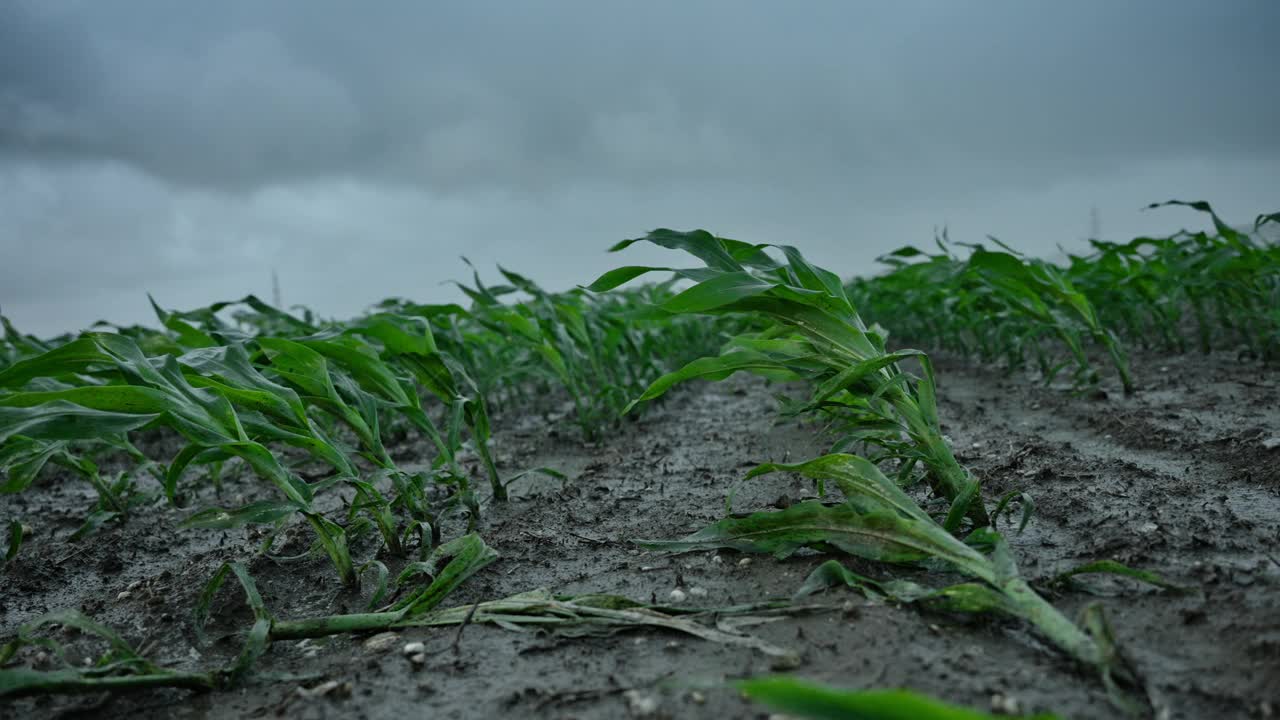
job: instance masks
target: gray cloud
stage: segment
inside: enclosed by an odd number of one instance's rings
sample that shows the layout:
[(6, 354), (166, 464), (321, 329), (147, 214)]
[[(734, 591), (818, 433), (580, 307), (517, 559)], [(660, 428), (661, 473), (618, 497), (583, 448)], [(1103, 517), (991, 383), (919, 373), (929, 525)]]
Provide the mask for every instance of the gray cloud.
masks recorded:
[(1280, 172), (1280, 97), (1269, 90), (1280, 55), (1267, 33), (1280, 19), (1275, 2), (1004, 2), (814, 3), (387, 2), (357, 6), (334, 0), (270, 3), (64, 2), (13, 1), (0, 9), (0, 303), (21, 322), (48, 331), (85, 324), (99, 314), (145, 319), (145, 288), (171, 291), (171, 305), (200, 304), (262, 287), (276, 265), (292, 298), (342, 315), (389, 294), (440, 295), (439, 280), (462, 274), (456, 255), (511, 265), (558, 288), (585, 281), (612, 261), (597, 252), (612, 240), (658, 226), (705, 226), (730, 235), (797, 242), (830, 264), (854, 273), (884, 248), (924, 240), (942, 222), (977, 236), (990, 231), (1042, 252), (1083, 235), (1090, 206), (1099, 206), (1106, 230), (1119, 233), (1196, 221), (1184, 214), (1138, 216), (1137, 206), (1174, 195), (1204, 195), (1241, 220), (1274, 207)]

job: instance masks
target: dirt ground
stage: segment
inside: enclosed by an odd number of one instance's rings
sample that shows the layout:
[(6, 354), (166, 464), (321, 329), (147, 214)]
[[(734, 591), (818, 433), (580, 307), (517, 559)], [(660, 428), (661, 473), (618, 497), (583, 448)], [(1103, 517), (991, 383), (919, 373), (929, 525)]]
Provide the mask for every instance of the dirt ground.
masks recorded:
[[(1036, 516), (1023, 534), (1006, 529), (1024, 575), (1039, 581), (1087, 561), (1109, 558), (1158, 573), (1192, 592), (1177, 594), (1093, 575), (1047, 596), (1072, 617), (1087, 602), (1101, 601), (1123, 649), (1144, 679), (1158, 718), (1270, 718), (1280, 714), (1280, 451), (1267, 448), (1280, 433), (1280, 373), (1227, 355), (1134, 358), (1141, 389), (1127, 398), (1115, 388), (1085, 396), (938, 357), (942, 420), (960, 459), (982, 478), (988, 503), (1011, 489), (1034, 497)], [(522, 480), (511, 503), (488, 507), (481, 533), (502, 556), (445, 602), (461, 605), (542, 587), (564, 594), (614, 593), (666, 603), (677, 587), (696, 605), (717, 606), (790, 596), (824, 556), (804, 553), (785, 561), (730, 552), (660, 555), (637, 549), (628, 540), (684, 536), (722, 517), (726, 494), (735, 487), (734, 511), (766, 508), (808, 496), (813, 489), (792, 476), (777, 475), (741, 482), (756, 462), (806, 459), (825, 450), (817, 427), (775, 422), (773, 388), (755, 378), (736, 378), (725, 383), (691, 385), (602, 443), (585, 447), (566, 421), (536, 413), (504, 418), (493, 447), (506, 472), (546, 464), (567, 473), (569, 481)], [(771, 659), (757, 651), (660, 631), (630, 631), (607, 637), (567, 638), (476, 626), (405, 630), (389, 648), (372, 650), (361, 636), (275, 644), (260, 662), (256, 682), (214, 694), (161, 689), (124, 695), (22, 699), (0, 705), (5, 717), (256, 717), (613, 718), (634, 715), (681, 718), (766, 718), (770, 713), (743, 700), (723, 681), (771, 671)], [(51, 473), (24, 495), (0, 498), (0, 519), (22, 518), (36, 533), (0, 579), (0, 639), (11, 637), (18, 625), (53, 609), (77, 608), (116, 628), (160, 663), (192, 669), (219, 665), (239, 648), (234, 638), (197, 651), (188, 619), (200, 589), (223, 560), (252, 558), (259, 539), (253, 531), (176, 530), (182, 512), (156, 506), (77, 545), (66, 541), (92, 500), (86, 483)], [(904, 686), (985, 710), (999, 694), (1026, 711), (1053, 711), (1069, 719), (1118, 717), (1098, 679), (1078, 669), (1019, 621), (963, 618), (871, 602), (843, 588), (816, 597), (832, 608), (749, 628), (751, 633), (801, 654), (800, 676), (849, 687)], [(339, 592), (327, 560), (282, 564), (259, 558), (249, 564), (270, 610), (281, 619), (361, 610), (365, 599)], [(218, 596), (216, 629), (229, 633), (250, 623), (238, 589), (229, 586)], [(193, 497), (194, 506), (254, 499), (254, 482), (229, 483), (223, 498)], [(298, 692), (330, 679), (350, 684), (350, 691), (309, 698)], [(402, 643), (424, 641), (429, 660), (417, 669), (399, 651)], [(850, 559), (845, 564), (873, 577), (889, 577), (889, 568)], [(425, 446), (399, 447), (397, 457), (411, 461)], [(941, 583), (922, 571), (896, 571), (900, 575)], [(302, 551), (307, 541), (301, 532), (288, 550)]]

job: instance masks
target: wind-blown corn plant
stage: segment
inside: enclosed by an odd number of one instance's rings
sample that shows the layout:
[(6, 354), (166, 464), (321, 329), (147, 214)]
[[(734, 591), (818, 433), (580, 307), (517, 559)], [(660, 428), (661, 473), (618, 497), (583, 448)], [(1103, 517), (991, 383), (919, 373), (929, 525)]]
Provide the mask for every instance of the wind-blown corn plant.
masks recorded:
[[(978, 526), (988, 524), (977, 481), (955, 458), (940, 428), (932, 366), (925, 354), (915, 350), (887, 351), (883, 333), (867, 327), (848, 298), (841, 280), (832, 272), (810, 264), (794, 246), (755, 245), (717, 237), (705, 231), (681, 232), (658, 229), (642, 239), (663, 247), (683, 250), (702, 260), (706, 267), (687, 269), (629, 266), (609, 271), (589, 286), (591, 291), (604, 292), (649, 272), (670, 272), (695, 283), (657, 307), (666, 313), (743, 314), (768, 322), (759, 333), (740, 335), (728, 342), (719, 356), (699, 359), (655, 381), (632, 405), (658, 397), (678, 382), (695, 378), (722, 379), (738, 371), (805, 379), (815, 386), (806, 408), (839, 414), (862, 441), (884, 448), (884, 457), (902, 461), (904, 477), (919, 463), (934, 490), (954, 504), (947, 527), (955, 529), (967, 513)], [(914, 358), (923, 370), (919, 376), (904, 371), (898, 363)], [(780, 249), (787, 261), (780, 263), (765, 252), (767, 246)], [(619, 251), (640, 240), (626, 240), (610, 249)]]
[[(1119, 691), (1116, 682), (1132, 683), (1134, 678), (1117, 652), (1098, 608), (1092, 607), (1085, 616), (1092, 635), (1080, 629), (1035, 592), (1020, 573), (1002, 536), (984, 527), (964, 542), (947, 531), (872, 463), (855, 455), (831, 454), (798, 464), (764, 464), (749, 472), (748, 478), (781, 471), (795, 472), (821, 483), (832, 482), (843, 492), (846, 501), (834, 506), (815, 501), (802, 502), (784, 510), (729, 517), (680, 540), (639, 540), (645, 548), (666, 552), (683, 552), (721, 548), (786, 557), (803, 547), (832, 548), (874, 561), (897, 564), (939, 563), (976, 580), (907, 598), (924, 599), (945, 609), (972, 612), (997, 612), (1025, 619), (1073, 659), (1098, 671), (1118, 703), (1128, 707), (1132, 705)], [(985, 556), (976, 545), (990, 546), (992, 553)]]

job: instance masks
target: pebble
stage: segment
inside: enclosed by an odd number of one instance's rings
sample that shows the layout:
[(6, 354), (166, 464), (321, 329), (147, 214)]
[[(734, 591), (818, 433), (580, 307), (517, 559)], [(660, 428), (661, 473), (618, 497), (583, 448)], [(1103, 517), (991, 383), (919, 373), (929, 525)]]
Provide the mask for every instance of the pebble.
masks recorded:
[(117, 596), (117, 601), (123, 601), (129, 599), (132, 595), (132, 591), (126, 590), (120, 592)]
[(746, 557), (739, 560), (737, 564), (740, 567), (744, 567), (750, 565), (753, 559)]
[(363, 642), (362, 646), (365, 651), (375, 653), (388, 651), (398, 643), (399, 639), (399, 634), (392, 632), (383, 632), (370, 637)]
[(686, 594), (681, 588), (676, 588), (670, 592), (669, 596), (672, 603), (683, 603), (687, 598)]
[(640, 717), (645, 717), (653, 715), (657, 712), (658, 706), (657, 699), (652, 696), (643, 694), (639, 690), (631, 689), (623, 693), (623, 697), (626, 699), (630, 713), (635, 716)]
[(693, 597), (705, 597), (708, 595), (708, 591), (704, 588), (700, 587), (692, 587), (688, 589), (688, 594)]
[(136, 580), (131, 582), (126, 586), (126, 590), (131, 591), (138, 589), (142, 584), (142, 580)]
[(702, 704), (706, 702), (706, 696), (701, 692), (696, 690), (691, 692), (689, 698), (693, 703), (698, 704)]
[(991, 696), (990, 704), (992, 712), (1000, 714), (1011, 715), (1021, 715), (1021, 705), (1017, 698), (1000, 693), (996, 693)]
[(332, 694), (336, 696), (345, 696), (350, 695), (353, 688), (351, 682), (343, 682), (335, 680), (328, 680), (312, 688), (298, 687), (296, 691), (297, 695), (305, 699), (312, 699), (326, 696)]
[(402, 651), (405, 656), (411, 656), (421, 654), (425, 652), (425, 643), (418, 641), (405, 644)]
[(1156, 523), (1152, 522), (1147, 522), (1138, 528), (1138, 532), (1145, 534), (1149, 534), (1154, 532), (1160, 528)]
[(417, 653), (409, 656), (409, 660), (412, 664), (416, 666), (420, 666), (424, 665), (426, 661), (426, 657), (425, 653)]
[(1274, 436), (1261, 441), (1265, 450), (1274, 450), (1280, 447), (1280, 436)]

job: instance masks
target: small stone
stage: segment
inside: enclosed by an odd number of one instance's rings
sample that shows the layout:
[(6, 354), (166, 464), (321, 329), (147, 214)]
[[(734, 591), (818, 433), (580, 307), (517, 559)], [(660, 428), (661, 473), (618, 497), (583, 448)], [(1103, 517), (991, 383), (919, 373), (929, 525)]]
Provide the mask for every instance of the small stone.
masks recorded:
[(123, 601), (129, 599), (132, 595), (132, 591), (126, 590), (120, 592), (117, 596), (117, 601)]
[[(298, 687), (296, 692), (299, 697), (306, 699), (313, 699), (325, 696), (334, 693), (344, 687), (344, 683), (334, 680), (329, 680), (311, 688)], [(346, 683), (347, 688), (347, 694), (349, 694), (350, 683)]]
[(722, 556), (721, 556), (717, 554), (712, 557), (712, 561), (713, 563), (722, 564), (723, 562)]
[(1274, 450), (1280, 447), (1280, 436), (1275, 436), (1263, 440), (1262, 444), (1265, 450)]
[(696, 690), (691, 692), (689, 698), (693, 703), (698, 704), (702, 704), (706, 702), (706, 696), (701, 692)]
[(379, 653), (388, 651), (395, 647), (399, 640), (399, 634), (392, 632), (383, 632), (372, 636), (365, 640), (362, 644), (363, 649), (367, 652), (374, 653)]
[(991, 710), (995, 713), (1009, 715), (1021, 715), (1021, 703), (1014, 697), (1005, 695), (1001, 693), (996, 693), (991, 696)]
[(21, 525), (21, 531), (24, 538), (30, 538), (34, 533), (34, 528), (30, 525), (25, 523)]
[(1145, 534), (1149, 534), (1154, 532), (1158, 530), (1160, 526), (1153, 522), (1147, 522), (1138, 528), (1138, 532)]
[(405, 644), (402, 651), (405, 656), (411, 656), (421, 654), (425, 652), (425, 643), (418, 641)]
[(676, 588), (671, 591), (669, 595), (670, 601), (677, 604), (684, 602), (687, 598), (686, 594), (681, 588)]
[(629, 711), (633, 716), (640, 717), (646, 717), (656, 714), (658, 707), (657, 699), (652, 696), (643, 694), (637, 690), (633, 689), (623, 693), (623, 697), (626, 699)]
[(425, 653), (417, 653), (409, 656), (409, 660), (412, 664), (416, 666), (420, 666), (424, 665), (426, 661), (426, 657)]
[(142, 584), (142, 580), (136, 580), (131, 582), (126, 586), (126, 590), (131, 591), (137, 590)]
[(744, 567), (750, 565), (752, 561), (752, 559), (748, 557), (744, 557), (738, 561), (737, 565), (740, 567)]
[(688, 594), (693, 597), (705, 597), (708, 595), (708, 591), (702, 587), (692, 587), (688, 589)]

